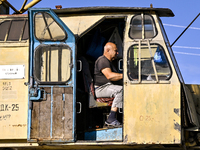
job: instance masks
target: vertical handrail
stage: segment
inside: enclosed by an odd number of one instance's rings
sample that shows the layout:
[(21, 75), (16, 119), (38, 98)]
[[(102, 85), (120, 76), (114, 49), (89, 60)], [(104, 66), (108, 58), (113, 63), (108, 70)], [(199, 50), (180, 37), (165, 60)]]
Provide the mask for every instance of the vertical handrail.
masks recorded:
[(139, 67), (138, 65), (139, 69), (138, 68), (139, 71), (139, 83), (141, 83), (141, 40), (139, 40)]
[(158, 77), (155, 65), (154, 58), (152, 54), (151, 48), (150, 45), (150, 41), (148, 39), (147, 41), (149, 49), (150, 57), (151, 55), (151, 60), (153, 67), (154, 72), (156, 77), (156, 81), (158, 84)]
[(141, 14), (142, 20), (142, 39), (146, 38), (145, 37), (145, 33), (144, 22), (144, 13)]

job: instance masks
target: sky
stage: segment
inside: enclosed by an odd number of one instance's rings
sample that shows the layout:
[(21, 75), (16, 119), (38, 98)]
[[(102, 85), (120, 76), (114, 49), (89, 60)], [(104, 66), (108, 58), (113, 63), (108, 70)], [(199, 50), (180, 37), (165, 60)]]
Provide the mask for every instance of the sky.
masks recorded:
[[(43, 0), (34, 6), (36, 8), (50, 8), (55, 9), (55, 5), (62, 5), (62, 8), (79, 7), (102, 6), (106, 6), (129, 7), (149, 7), (152, 3), (154, 8), (168, 8), (172, 10), (175, 16), (173, 17), (161, 17), (165, 29), (169, 40), (171, 45), (176, 39), (200, 12), (200, 0), (141, 0), (102, 0), (96, 1), (98, 0)], [(180, 69), (185, 82), (185, 83), (190, 84), (200, 84), (200, 15), (196, 20), (184, 34), (180, 38), (172, 47), (174, 53)], [(18, 11), (23, 4), (24, 0), (8, 0)], [(31, 2), (31, 0), (27, 0), (29, 1), (27, 3)], [(12, 10), (9, 11), (12, 13)]]

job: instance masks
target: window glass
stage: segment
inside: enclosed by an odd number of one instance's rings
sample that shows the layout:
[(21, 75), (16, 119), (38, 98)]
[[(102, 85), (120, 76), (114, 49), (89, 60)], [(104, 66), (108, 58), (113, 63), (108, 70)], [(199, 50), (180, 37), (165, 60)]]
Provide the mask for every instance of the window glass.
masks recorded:
[(144, 15), (144, 24), (145, 38), (151, 38), (155, 36), (156, 34), (154, 23), (152, 17), (148, 15)]
[[(130, 27), (129, 34), (130, 38), (135, 39), (142, 39), (142, 17), (141, 15), (137, 15), (133, 17), (131, 21), (131, 25)], [(156, 30), (155, 25), (153, 19), (150, 15), (144, 15), (144, 38), (153, 38), (156, 34)]]
[(21, 35), (22, 35), (25, 22), (24, 20), (15, 20), (11, 22), (11, 25), (7, 40), (8, 41), (19, 41)]
[(142, 19), (141, 15), (138, 15), (134, 17), (131, 22), (130, 35), (131, 38), (137, 39), (141, 39), (142, 37)]
[[(146, 80), (151, 81), (156, 80), (156, 72), (158, 76), (158, 80), (168, 80), (171, 75), (171, 70), (169, 66), (168, 62), (163, 49), (162, 47), (156, 44), (151, 44), (150, 49), (149, 51), (149, 47), (146, 45), (141, 45), (141, 49), (140, 58), (141, 68), (140, 66), (141, 73), (139, 73), (139, 47), (138, 45), (134, 45), (129, 48), (128, 53), (128, 65), (127, 63), (128, 69), (128, 75), (129, 79), (133, 81), (136, 80), (136, 82), (139, 78), (139, 74), (141, 78), (141, 80)], [(153, 65), (155, 65), (155, 69), (154, 71)]]
[(43, 46), (39, 46), (35, 51), (34, 62), (35, 66), (34, 70), (36, 79), (42, 82), (65, 82), (70, 79), (71, 73), (71, 51), (69, 47), (61, 45), (41, 45)]
[(22, 40), (25, 40), (29, 38), (29, 32), (28, 25), (28, 21), (24, 22), (26, 23), (25, 26), (23, 33)]
[(10, 23), (10, 21), (5, 21), (1, 23), (0, 26), (0, 41), (4, 41), (6, 34), (7, 34)]
[[(27, 40), (29, 36), (28, 31), (28, 25), (27, 20), (9, 20), (2, 22), (0, 25), (0, 41), (5, 41), (3, 40), (10, 41), (20, 41), (21, 39), (21, 35), (22, 37), (23, 35), (22, 40)], [(6, 37), (7, 35), (7, 39)]]
[(66, 38), (67, 34), (59, 25), (58, 23), (53, 20), (53, 19), (49, 14), (45, 13), (37, 13), (35, 16), (35, 35), (38, 40), (49, 40), (53, 41), (60, 40), (64, 40)]

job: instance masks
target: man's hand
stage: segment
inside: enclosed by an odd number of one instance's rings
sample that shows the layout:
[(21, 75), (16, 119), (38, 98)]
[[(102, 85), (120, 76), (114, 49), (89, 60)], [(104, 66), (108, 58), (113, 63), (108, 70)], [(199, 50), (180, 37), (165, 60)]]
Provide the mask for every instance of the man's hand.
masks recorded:
[(123, 78), (123, 74), (119, 73), (112, 72), (110, 68), (105, 68), (100, 71), (105, 75), (105, 76), (108, 80), (113, 81), (117, 81), (122, 79)]

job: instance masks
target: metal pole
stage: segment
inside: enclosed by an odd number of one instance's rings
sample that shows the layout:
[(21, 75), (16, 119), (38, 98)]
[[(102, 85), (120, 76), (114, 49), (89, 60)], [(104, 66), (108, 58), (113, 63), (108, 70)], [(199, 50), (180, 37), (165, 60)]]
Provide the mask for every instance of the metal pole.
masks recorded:
[(26, 4), (28, 0), (24, 0), (24, 2), (20, 10), (18, 11), (22, 11)]
[(23, 13), (29, 8), (32, 7), (37, 4), (37, 3), (41, 1), (42, 0), (33, 0), (33, 1), (27, 4), (23, 9), (18, 12)]

